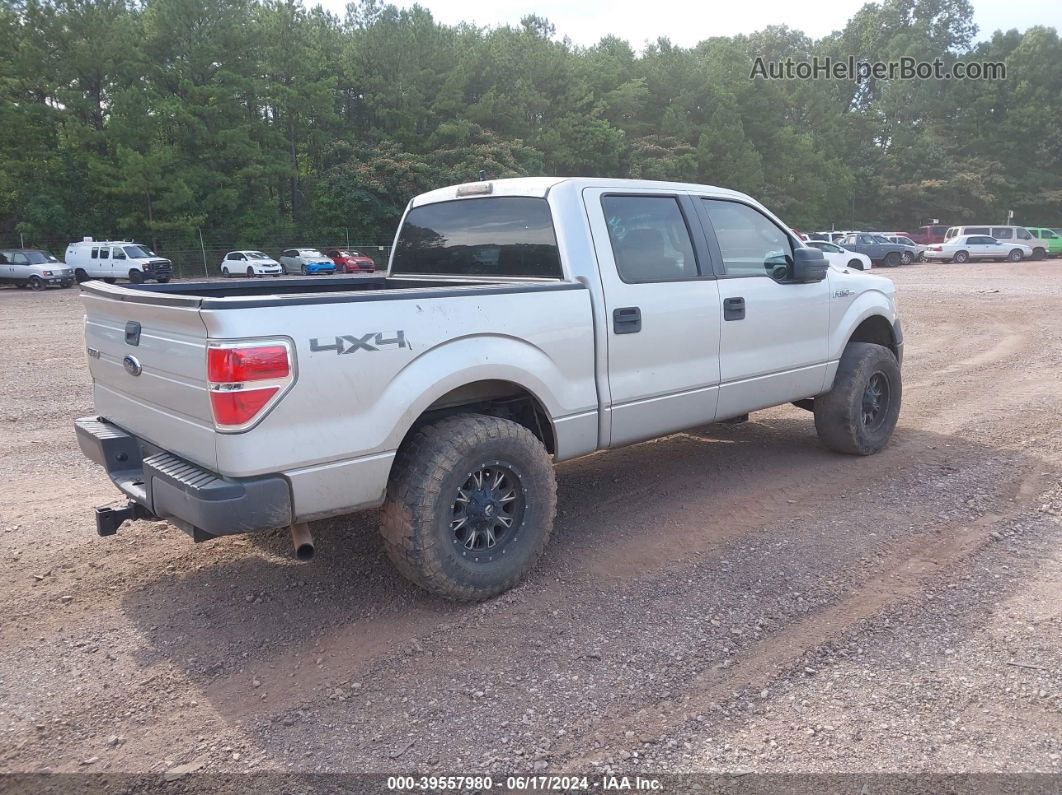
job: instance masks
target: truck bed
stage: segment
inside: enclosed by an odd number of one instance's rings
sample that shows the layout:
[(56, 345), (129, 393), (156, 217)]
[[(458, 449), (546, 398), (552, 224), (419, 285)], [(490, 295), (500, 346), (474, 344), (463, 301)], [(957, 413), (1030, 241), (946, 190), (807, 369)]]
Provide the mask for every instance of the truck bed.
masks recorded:
[(430, 297), (460, 296), (470, 294), (489, 294), (565, 289), (579, 289), (581, 285), (556, 280), (456, 279), (430, 279), (380, 276), (376, 277), (351, 276), (347, 277), (313, 277), (294, 279), (257, 279), (181, 282), (161, 284), (130, 284), (114, 285), (96, 281), (81, 284), (82, 291), (111, 299), (139, 303), (156, 303), (177, 306), (194, 306), (205, 309), (268, 307), (279, 305), (337, 303), (420, 297), (430, 290)]

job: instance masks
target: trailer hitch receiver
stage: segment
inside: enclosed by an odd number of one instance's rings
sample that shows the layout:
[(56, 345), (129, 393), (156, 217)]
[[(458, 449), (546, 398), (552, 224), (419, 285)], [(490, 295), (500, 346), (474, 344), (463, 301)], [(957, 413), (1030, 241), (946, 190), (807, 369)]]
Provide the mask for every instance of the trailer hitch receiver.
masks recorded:
[(115, 534), (119, 528), (125, 521), (139, 519), (157, 519), (148, 509), (136, 502), (130, 501), (123, 507), (99, 507), (95, 508), (96, 528), (99, 536), (109, 536)]

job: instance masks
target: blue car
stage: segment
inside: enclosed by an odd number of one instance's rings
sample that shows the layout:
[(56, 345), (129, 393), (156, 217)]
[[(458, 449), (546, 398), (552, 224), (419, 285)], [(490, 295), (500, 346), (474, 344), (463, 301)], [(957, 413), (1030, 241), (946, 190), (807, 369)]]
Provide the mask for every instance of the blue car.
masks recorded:
[(298, 273), (305, 275), (324, 274), (334, 274), (336, 266), (333, 261), (318, 250), (313, 248), (296, 248), (283, 251), (279, 261), (285, 274)]

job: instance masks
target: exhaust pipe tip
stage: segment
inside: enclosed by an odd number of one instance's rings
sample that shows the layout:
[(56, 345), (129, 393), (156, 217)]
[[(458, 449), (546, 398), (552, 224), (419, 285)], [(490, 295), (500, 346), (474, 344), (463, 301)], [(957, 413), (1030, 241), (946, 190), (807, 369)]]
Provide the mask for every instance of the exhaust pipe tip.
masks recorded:
[(291, 530), (292, 540), (296, 558), (301, 561), (309, 561), (315, 556), (315, 544), (307, 525), (305, 523), (292, 525)]

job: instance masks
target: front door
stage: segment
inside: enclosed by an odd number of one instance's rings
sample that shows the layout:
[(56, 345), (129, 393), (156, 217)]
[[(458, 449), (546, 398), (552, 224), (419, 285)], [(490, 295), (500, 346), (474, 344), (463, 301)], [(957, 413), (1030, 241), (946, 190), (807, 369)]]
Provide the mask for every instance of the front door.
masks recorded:
[(723, 316), (720, 340), (720, 390), (718, 416), (722, 419), (820, 394), (825, 381), (828, 353), (830, 278), (814, 283), (796, 283), (790, 280), (794, 241), (787, 231), (755, 207), (739, 201), (705, 198), (699, 199), (711, 248), (724, 271), (718, 282)]
[(720, 303), (717, 283), (708, 259), (707, 245), (692, 200), (685, 194), (666, 191), (625, 191), (586, 189), (584, 197), (598, 262), (607, 313), (610, 446), (618, 446), (713, 422), (716, 416), (719, 376)]

